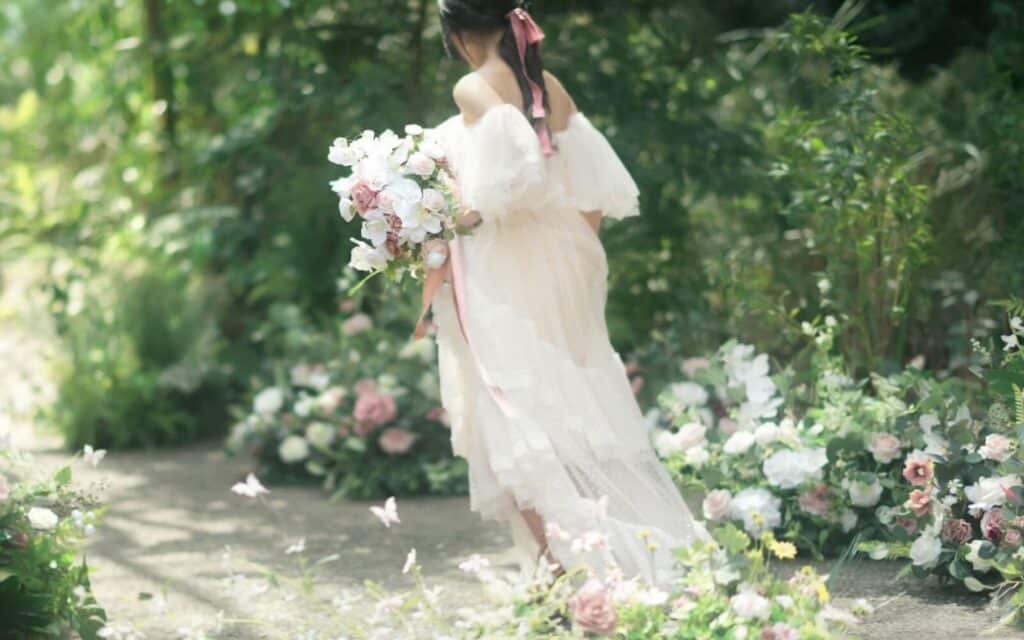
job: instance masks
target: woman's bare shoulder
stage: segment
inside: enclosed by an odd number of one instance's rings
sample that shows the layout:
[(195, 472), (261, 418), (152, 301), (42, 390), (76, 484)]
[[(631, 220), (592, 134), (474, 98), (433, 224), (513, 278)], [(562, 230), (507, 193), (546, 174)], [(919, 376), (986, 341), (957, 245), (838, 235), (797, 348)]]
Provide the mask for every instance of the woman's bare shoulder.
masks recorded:
[(577, 110), (576, 104), (559, 79), (552, 73), (545, 70), (544, 75), (551, 111), (550, 125), (554, 130), (562, 130), (568, 126), (569, 119)]
[(491, 108), (505, 103), (498, 92), (494, 90), (490, 83), (477, 72), (471, 72), (460, 79), (455, 85), (453, 92), (453, 98), (467, 124), (472, 124)]

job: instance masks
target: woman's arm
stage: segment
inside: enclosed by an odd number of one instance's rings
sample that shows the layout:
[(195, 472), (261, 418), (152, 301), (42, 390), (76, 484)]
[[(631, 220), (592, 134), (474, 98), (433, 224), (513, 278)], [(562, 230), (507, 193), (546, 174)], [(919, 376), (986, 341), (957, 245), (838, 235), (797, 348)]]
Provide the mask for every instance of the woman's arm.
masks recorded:
[(588, 211), (586, 212), (581, 212), (584, 217), (593, 229), (595, 233), (598, 233), (603, 215), (603, 212), (599, 211)]

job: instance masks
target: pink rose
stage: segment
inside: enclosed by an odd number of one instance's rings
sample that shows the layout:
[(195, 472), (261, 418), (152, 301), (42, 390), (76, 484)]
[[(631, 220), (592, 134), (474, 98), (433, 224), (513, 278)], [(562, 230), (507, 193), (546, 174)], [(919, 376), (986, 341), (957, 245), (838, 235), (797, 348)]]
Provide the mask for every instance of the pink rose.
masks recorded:
[(607, 635), (614, 632), (618, 623), (618, 617), (609, 594), (600, 581), (591, 578), (570, 598), (569, 603), (570, 614), (574, 622), (585, 631), (601, 635)]
[(416, 435), (405, 429), (398, 427), (390, 427), (382, 432), (378, 439), (378, 444), (383, 451), (391, 455), (400, 455), (406, 453), (418, 437)]
[(446, 410), (443, 406), (435, 406), (430, 409), (426, 415), (427, 419), (432, 421), (439, 422), (447, 426), (450, 424), (449, 416)]
[(984, 445), (979, 448), (978, 452), (987, 459), (999, 462), (1005, 461), (1012, 453), (1014, 449), (1014, 444), (1008, 437), (998, 434), (991, 434), (986, 437)]
[(911, 492), (909, 498), (904, 505), (909, 509), (918, 517), (922, 517), (931, 511), (932, 507), (931, 493), (927, 490), (918, 490), (916, 489)]
[(903, 471), (903, 477), (913, 485), (919, 486), (929, 484), (933, 478), (934, 470), (934, 463), (930, 456), (922, 452), (914, 452), (907, 457)]
[(625, 366), (625, 371), (628, 376), (632, 376), (640, 371), (639, 363), (635, 361), (629, 361)]
[(819, 483), (799, 496), (798, 502), (801, 509), (811, 514), (821, 517), (827, 517), (830, 507), (830, 501), (828, 488), (827, 484)]
[(992, 542), (997, 543), (1001, 541), (1003, 536), (1004, 520), (1002, 509), (998, 507), (994, 507), (983, 515), (981, 522), (981, 527), (982, 535), (988, 540)]
[(376, 426), (372, 423), (366, 422), (356, 422), (352, 430), (355, 435), (361, 437), (365, 437), (372, 433)]
[(360, 181), (351, 190), (351, 198), (359, 214), (363, 216), (375, 205), (378, 194), (378, 192), (374, 190), (364, 182)]
[(1015, 547), (1020, 546), (1022, 539), (1022, 535), (1020, 529), (1009, 529), (1005, 531), (1003, 538), (1003, 543), (1010, 546)]
[(728, 490), (722, 489), (709, 492), (702, 503), (702, 511), (705, 518), (709, 520), (719, 520), (727, 516), (731, 505), (732, 495)]
[(972, 540), (972, 528), (969, 522), (962, 519), (953, 519), (945, 521), (942, 531), (942, 537), (944, 541), (956, 544), (962, 544)]
[(393, 420), (397, 414), (397, 408), (394, 398), (390, 395), (374, 391), (360, 395), (356, 401), (354, 409), (354, 416), (359, 424), (370, 429)]
[(900, 455), (901, 443), (899, 439), (892, 435), (887, 433), (874, 433), (871, 438), (868, 449), (872, 454), (877, 462), (884, 464), (890, 463)]
[(915, 520), (907, 517), (896, 517), (894, 521), (896, 525), (904, 529), (908, 535), (912, 535), (918, 530), (918, 525)]

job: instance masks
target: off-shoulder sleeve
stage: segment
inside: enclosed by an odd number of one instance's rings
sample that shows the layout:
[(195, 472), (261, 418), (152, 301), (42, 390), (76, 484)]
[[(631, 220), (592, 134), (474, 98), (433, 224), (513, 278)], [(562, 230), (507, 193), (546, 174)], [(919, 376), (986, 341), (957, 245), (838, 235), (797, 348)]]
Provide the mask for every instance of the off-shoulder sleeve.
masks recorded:
[(618, 219), (639, 215), (639, 191), (632, 177), (604, 135), (594, 127), (584, 114), (578, 112), (573, 115), (569, 127), (559, 134), (558, 168), (564, 187), (571, 202), (579, 211), (602, 211), (606, 216)]
[(466, 129), (457, 163), (458, 181), (464, 205), (479, 212), (484, 221), (499, 219), (517, 210), (519, 206), (529, 207), (544, 187), (546, 167), (537, 136), (524, 115), (510, 104), (490, 108), (478, 121)]

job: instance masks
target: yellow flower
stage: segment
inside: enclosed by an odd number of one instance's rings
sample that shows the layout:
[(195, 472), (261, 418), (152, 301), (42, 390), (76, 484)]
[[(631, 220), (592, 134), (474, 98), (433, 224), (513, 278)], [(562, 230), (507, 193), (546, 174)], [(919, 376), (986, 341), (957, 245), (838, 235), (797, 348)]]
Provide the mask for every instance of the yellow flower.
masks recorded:
[(654, 542), (648, 542), (647, 547), (650, 551), (654, 551), (658, 549), (659, 547), (658, 543)]
[(638, 535), (641, 539), (646, 540), (650, 535), (650, 531), (645, 528), (638, 531)]
[(817, 586), (817, 597), (821, 603), (826, 603), (830, 600), (830, 595), (824, 582), (819, 582)]
[(775, 557), (782, 560), (786, 560), (795, 558), (797, 554), (797, 549), (792, 543), (783, 541), (772, 541), (770, 545), (771, 550)]

